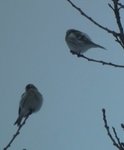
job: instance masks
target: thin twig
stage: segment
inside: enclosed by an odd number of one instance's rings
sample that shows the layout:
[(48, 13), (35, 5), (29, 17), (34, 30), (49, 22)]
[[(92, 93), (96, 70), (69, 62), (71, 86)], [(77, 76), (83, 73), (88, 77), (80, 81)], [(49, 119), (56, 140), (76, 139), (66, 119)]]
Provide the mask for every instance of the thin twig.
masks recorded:
[(122, 44), (124, 49), (124, 33), (121, 21), (120, 13), (119, 9), (120, 10), (119, 8), (121, 7), (118, 5), (119, 0), (112, 0), (113, 2), (114, 8), (114, 12), (117, 24), (120, 32), (120, 36), (119, 37), (121, 42), (121, 46)]
[(103, 60), (98, 60), (87, 57), (82, 54), (78, 54), (74, 52), (70, 51), (73, 55), (77, 55), (77, 57), (81, 57), (89, 61), (90, 61), (102, 64), (103, 65), (107, 65), (120, 68), (124, 68), (124, 65), (120, 65), (109, 62), (101, 61)]
[(123, 149), (122, 144), (120, 141), (120, 140), (114, 127), (112, 127), (115, 137), (121, 150)]
[(122, 42), (123, 41), (121, 41), (119, 36), (115, 36), (116, 40), (114, 40), (120, 44), (123, 49), (124, 47), (124, 46)]
[(108, 5), (113, 11), (114, 13), (114, 8), (113, 7), (109, 2)]
[[(74, 8), (78, 11), (80, 12), (80, 14), (86, 18), (100, 28), (107, 32), (111, 34), (115, 37), (116, 40), (115, 41), (119, 43), (124, 50), (124, 35), (122, 33), (123, 29), (120, 19), (119, 8), (116, 9), (116, 12), (118, 9), (118, 12), (115, 13), (117, 18), (116, 21), (117, 19), (117, 23), (119, 27), (120, 31), (120, 33), (118, 33), (100, 24), (93, 19), (89, 16), (80, 8), (75, 5), (71, 0), (67, 0), (72, 6)], [(108, 4), (110, 8), (114, 11), (115, 9), (111, 4)]]
[(114, 5), (114, 12), (118, 26), (121, 34), (123, 34), (123, 29), (120, 17), (120, 14), (118, 6), (118, 0), (112, 0)]
[(124, 124), (122, 122), (121, 126), (124, 131)]
[(124, 50), (124, 34), (123, 27), (121, 22), (120, 11), (120, 4), (119, 2), (118, 4), (119, 0), (112, 0), (113, 4), (113, 7), (110, 3), (108, 4), (110, 8), (111, 8), (114, 13), (116, 20), (116, 22), (120, 32), (118, 36), (118, 40), (116, 37), (117, 40), (116, 40), (119, 44), (120, 42), (120, 44)]
[(109, 33), (110, 33), (115, 36), (116, 35), (117, 37), (118, 33), (112, 30), (108, 29), (108, 28), (101, 25), (93, 19), (86, 14), (83, 10), (75, 5), (71, 0), (67, 0), (72, 6), (74, 8), (80, 12), (82, 16), (83, 15), (85, 17), (97, 26), (106, 31)]
[(124, 5), (120, 3), (117, 4), (121, 7), (118, 9), (124, 9)]
[(119, 149), (120, 150), (120, 147), (111, 134), (107, 121), (106, 116), (106, 112), (104, 108), (102, 110), (103, 116), (104, 126), (106, 130), (109, 137), (113, 143), (113, 145)]
[(22, 121), (22, 125), (21, 123), (17, 130), (15, 134), (14, 134), (12, 138), (8, 144), (4, 149), (3, 147), (3, 150), (7, 150), (11, 145), (15, 139), (20, 133), (21, 128), (23, 127), (26, 122), (27, 118), (28, 119), (30, 115), (30, 112), (25, 118), (23, 122)]

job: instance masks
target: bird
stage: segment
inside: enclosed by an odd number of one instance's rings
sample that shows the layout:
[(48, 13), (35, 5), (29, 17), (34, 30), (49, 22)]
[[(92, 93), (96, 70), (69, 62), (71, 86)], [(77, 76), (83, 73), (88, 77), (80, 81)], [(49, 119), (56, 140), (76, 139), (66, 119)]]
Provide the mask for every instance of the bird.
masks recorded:
[(69, 48), (71, 53), (74, 54), (80, 55), (82, 54), (91, 48), (100, 48), (106, 50), (106, 48), (93, 42), (89, 36), (87, 34), (75, 29), (68, 29), (66, 32), (65, 40)]
[(14, 124), (15, 125), (20, 126), (23, 118), (25, 118), (33, 113), (34, 113), (40, 110), (41, 107), (43, 102), (43, 97), (42, 95), (38, 90), (33, 84), (27, 84), (25, 88), (25, 92), (21, 95), (21, 99), (19, 104), (18, 117)]

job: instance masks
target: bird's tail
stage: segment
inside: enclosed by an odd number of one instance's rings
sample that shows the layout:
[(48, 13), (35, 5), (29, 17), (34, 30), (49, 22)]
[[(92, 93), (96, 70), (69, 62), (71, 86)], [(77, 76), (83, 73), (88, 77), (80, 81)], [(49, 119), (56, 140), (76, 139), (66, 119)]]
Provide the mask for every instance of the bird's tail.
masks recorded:
[(22, 117), (20, 115), (15, 122), (14, 125), (18, 124), (16, 125), (19, 126), (20, 126), (22, 119)]
[(94, 47), (100, 48), (106, 50), (108, 50), (106, 48), (100, 45), (94, 43)]

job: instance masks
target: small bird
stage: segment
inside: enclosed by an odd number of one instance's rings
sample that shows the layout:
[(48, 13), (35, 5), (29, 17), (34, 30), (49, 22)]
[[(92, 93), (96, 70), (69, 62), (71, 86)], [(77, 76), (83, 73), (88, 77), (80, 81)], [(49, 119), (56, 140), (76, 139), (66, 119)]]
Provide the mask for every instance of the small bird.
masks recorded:
[(104, 47), (97, 44), (92, 41), (88, 35), (84, 33), (74, 29), (70, 29), (68, 30), (67, 30), (65, 38), (65, 40), (70, 50), (73, 54), (77, 54), (78, 55), (82, 54), (88, 50), (88, 49), (93, 48), (98, 48), (107, 49), (105, 48)]
[(15, 123), (13, 124), (16, 125), (17, 123), (17, 126), (21, 126), (20, 125), (22, 121), (22, 119), (35, 112), (39, 111), (42, 105), (43, 101), (43, 97), (42, 95), (38, 90), (33, 84), (28, 84), (27, 86), (26, 84), (25, 90), (26, 91), (22, 94), (21, 99), (19, 104), (18, 117)]

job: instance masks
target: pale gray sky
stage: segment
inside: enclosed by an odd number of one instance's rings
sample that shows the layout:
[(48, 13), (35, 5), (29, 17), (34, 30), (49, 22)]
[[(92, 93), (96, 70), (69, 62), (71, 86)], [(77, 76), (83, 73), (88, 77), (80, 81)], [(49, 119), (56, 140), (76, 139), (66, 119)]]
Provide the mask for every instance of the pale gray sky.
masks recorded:
[[(114, 148), (111, 142), (108, 138), (105, 130), (103, 124), (101, 109), (104, 107), (107, 109), (108, 117), (110, 125), (116, 127), (120, 137), (124, 138), (124, 134), (119, 125), (124, 121), (124, 111), (123, 107), (124, 103), (124, 94), (123, 89), (124, 85), (123, 81), (124, 73), (124, 69), (114, 68), (90, 62), (72, 55), (69, 51), (64, 39), (66, 30), (70, 28), (74, 28), (82, 31), (88, 34), (94, 42), (98, 43), (108, 49), (107, 51), (100, 49), (91, 49), (84, 55), (94, 58), (114, 62), (112, 63), (124, 64), (123, 49), (116, 43), (112, 37), (91, 23), (79, 14), (67, 1), (57, 0), (50, 1), (48, 0), (43, 1), (39, 0), (0, 0), (0, 16), (1, 20), (0, 27), (0, 66), (1, 70), (0, 87), (0, 94), (1, 98), (0, 105), (1, 130), (0, 147), (3, 148), (9, 141), (16, 131), (17, 127), (13, 125), (17, 117), (18, 105), (21, 95), (24, 91), (25, 85), (29, 83), (36, 85), (44, 97), (44, 103), (42, 109), (38, 113), (31, 116), (10, 148), (10, 150), (21, 150), (26, 147), (29, 150), (79, 150), (83, 149), (87, 150), (94, 149), (92, 150), (98, 149), (102, 150), (107, 149), (113, 150)], [(114, 21), (113, 13), (107, 5), (111, 1), (105, 0), (79, 0), (74, 2), (84, 10), (87, 14), (91, 16), (102, 24), (112, 29), (118, 29)]]

